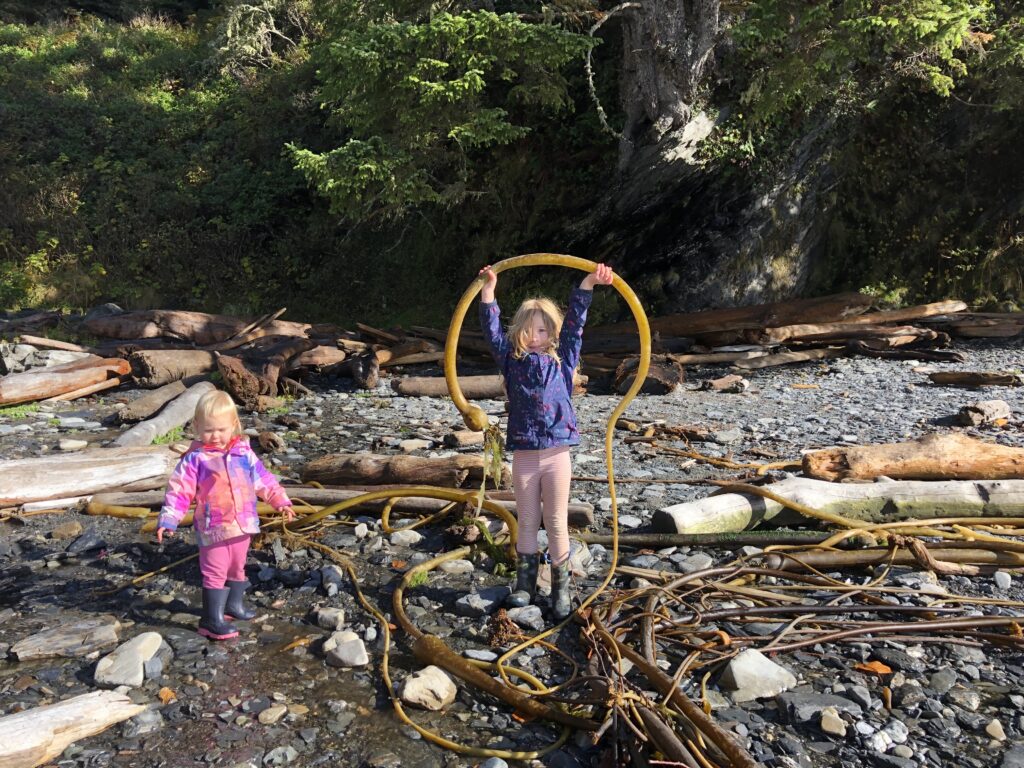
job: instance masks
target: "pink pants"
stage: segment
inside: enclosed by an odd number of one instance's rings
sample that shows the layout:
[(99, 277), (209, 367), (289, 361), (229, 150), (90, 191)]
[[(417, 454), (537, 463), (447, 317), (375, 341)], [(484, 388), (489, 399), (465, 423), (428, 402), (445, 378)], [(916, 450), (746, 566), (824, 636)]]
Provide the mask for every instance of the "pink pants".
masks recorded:
[(222, 589), (227, 581), (246, 581), (244, 569), (251, 537), (246, 534), (222, 542), (199, 548), (199, 563), (204, 589)]
[(548, 548), (552, 564), (560, 564), (569, 556), (568, 515), (568, 506), (571, 478), (570, 446), (557, 446), (540, 450), (517, 450), (513, 452), (512, 472), (519, 528), (516, 548), (520, 554), (534, 554), (538, 548), (537, 535), (542, 520), (548, 536)]

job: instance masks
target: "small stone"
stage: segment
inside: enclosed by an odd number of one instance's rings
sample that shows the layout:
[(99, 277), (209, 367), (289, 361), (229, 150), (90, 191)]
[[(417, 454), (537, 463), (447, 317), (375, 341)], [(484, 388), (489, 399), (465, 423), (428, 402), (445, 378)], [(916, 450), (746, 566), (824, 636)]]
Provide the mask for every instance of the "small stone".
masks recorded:
[(457, 615), (473, 618), (478, 618), (489, 615), (498, 609), (511, 592), (508, 586), (500, 586), (482, 589), (478, 592), (465, 595), (457, 600), (455, 604), (455, 611)]
[(321, 607), (317, 609), (315, 617), (317, 625), (322, 628), (334, 631), (342, 629), (344, 626), (346, 617), (344, 609), (336, 607)]
[(353, 530), (353, 534), (356, 538), (358, 540), (364, 539), (369, 533), (369, 529), (366, 523), (358, 523)]
[(72, 520), (61, 524), (52, 529), (50, 533), (50, 539), (59, 540), (74, 538), (78, 536), (82, 533), (82, 527), (80, 523)]
[(522, 607), (507, 609), (507, 616), (519, 626), (529, 630), (539, 631), (543, 629), (545, 625), (543, 616), (540, 608), (535, 605), (529, 605)]
[(840, 718), (837, 710), (833, 707), (826, 707), (821, 714), (820, 727), (823, 732), (836, 736), (841, 737), (845, 736), (847, 729), (847, 724)]
[(348, 631), (334, 632), (324, 643), (323, 647), (327, 663), (332, 666), (345, 667), (359, 667), (369, 665), (369, 659), (363, 642), (354, 632)]
[(719, 681), (721, 687), (733, 691), (732, 698), (737, 703), (774, 696), (795, 686), (798, 682), (793, 674), (755, 649), (745, 649), (729, 662)]
[(449, 705), (454, 701), (457, 691), (456, 686), (448, 675), (438, 667), (432, 665), (409, 675), (403, 682), (398, 693), (404, 702), (433, 711), (438, 711)]
[(781, 710), (786, 711), (793, 723), (807, 723), (817, 718), (825, 707), (833, 707), (838, 711), (857, 716), (863, 714), (860, 705), (842, 697), (828, 694), (794, 692), (780, 694), (775, 699)]
[(79, 555), (92, 550), (103, 548), (107, 546), (106, 542), (96, 531), (89, 529), (69, 544), (65, 551), (70, 555)]
[(163, 642), (162, 636), (156, 632), (147, 632), (139, 635), (123, 644), (97, 663), (94, 678), (97, 685), (108, 687), (115, 687), (123, 685), (134, 687), (141, 686), (144, 680), (144, 664), (158, 652)]
[(123, 736), (126, 738), (133, 738), (160, 730), (164, 724), (164, 719), (159, 710), (148, 708), (126, 722), (123, 729)]
[(391, 534), (390, 539), (390, 543), (394, 546), (412, 546), (419, 543), (423, 539), (423, 535), (417, 531), (413, 530), (406, 530), (402, 531), (397, 531)]
[(275, 704), (261, 711), (258, 716), (258, 720), (261, 724), (270, 725), (277, 723), (283, 717), (288, 713), (288, 707), (283, 704)]
[(432, 448), (434, 444), (433, 441), (422, 439), (408, 439), (400, 441), (399, 446), (403, 453), (411, 453), (419, 450), (423, 450)]
[(492, 757), (479, 764), (478, 768), (508, 768), (508, 764), (500, 758)]
[(985, 730), (988, 735), (999, 741), (1006, 741), (1006, 734), (1001, 722), (997, 719), (993, 719), (986, 725)]
[(443, 563), (438, 567), (442, 572), (453, 575), (458, 575), (471, 573), (475, 570), (472, 561), (461, 559), (447, 561)]
[(298, 753), (296, 749), (290, 745), (287, 745), (282, 747), (278, 747), (266, 753), (263, 759), (263, 764), (267, 766), (280, 766), (292, 763), (298, 757)]
[(891, 749), (891, 753), (896, 756), (905, 759), (911, 759), (914, 755), (914, 751), (910, 748), (902, 744), (898, 744)]
[(981, 703), (981, 699), (980, 695), (976, 690), (962, 686), (956, 686), (948, 691), (945, 698), (947, 702), (962, 709), (972, 712), (976, 711)]
[(58, 446), (61, 451), (70, 452), (79, 451), (85, 449), (88, 445), (88, 441), (83, 440), (66, 438), (59, 441)]
[(1004, 571), (996, 571), (993, 576), (996, 587), (1003, 591), (1010, 589), (1012, 582), (1012, 578), (1010, 574)]
[(950, 690), (957, 681), (957, 676), (956, 671), (950, 668), (946, 667), (932, 674), (929, 680), (929, 686), (935, 691), (940, 694), (944, 694)]

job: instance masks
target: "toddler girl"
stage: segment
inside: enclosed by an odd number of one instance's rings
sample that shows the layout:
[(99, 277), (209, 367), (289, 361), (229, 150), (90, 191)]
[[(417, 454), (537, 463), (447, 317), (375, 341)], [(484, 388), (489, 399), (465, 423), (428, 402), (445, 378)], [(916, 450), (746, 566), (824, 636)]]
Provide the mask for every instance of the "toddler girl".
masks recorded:
[(612, 284), (613, 270), (602, 263), (573, 290), (564, 319), (555, 304), (546, 298), (526, 300), (518, 309), (506, 336), (501, 333), (500, 312), (494, 293), (498, 277), (488, 265), (479, 272), (487, 278), (481, 292), (480, 317), (482, 329), (505, 380), (509, 404), (506, 450), (513, 453), (513, 480), (519, 526), (516, 586), (507, 603), (518, 608), (531, 603), (535, 596), (539, 562), (537, 535), (542, 520), (547, 533), (552, 572), (552, 614), (558, 622), (570, 614), (568, 508), (571, 475), (570, 446), (579, 444), (579, 434), (570, 398), (573, 388), (573, 373), (579, 361), (583, 329), (594, 286)]
[(199, 549), (199, 563), (203, 581), (202, 612), (198, 632), (211, 639), (222, 640), (238, 636), (238, 630), (224, 617), (251, 620), (256, 614), (243, 604), (242, 597), (247, 586), (244, 569), (251, 536), (259, 532), (260, 522), (257, 511), (257, 495), (290, 520), (295, 516), (290, 501), (274, 477), (251, 449), (247, 438), (241, 435), (241, 427), (235, 404), (226, 392), (210, 391), (197, 402), (192, 427), (197, 438), (182, 457), (171, 476), (158, 521), (157, 539), (161, 544), (164, 532), (171, 536), (194, 500), (194, 527)]

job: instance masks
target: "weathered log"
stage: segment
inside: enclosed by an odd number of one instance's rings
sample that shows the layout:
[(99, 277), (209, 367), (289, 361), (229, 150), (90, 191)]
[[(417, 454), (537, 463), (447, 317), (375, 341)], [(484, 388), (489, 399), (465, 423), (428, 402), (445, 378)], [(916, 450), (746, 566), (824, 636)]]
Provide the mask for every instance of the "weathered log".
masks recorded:
[(1024, 478), (1024, 449), (983, 442), (958, 433), (928, 435), (915, 441), (880, 445), (846, 446), (808, 453), (803, 457), (803, 470), (808, 476), (831, 481), (847, 479), (872, 479), (883, 476), (894, 479), (921, 480), (971, 479), (990, 480)]
[(18, 339), (19, 343), (30, 345), (42, 349), (50, 349), (66, 351), (81, 352), (92, 354), (98, 354), (95, 349), (86, 347), (68, 342), (30, 335), (21, 334)]
[(57, 324), (61, 318), (61, 311), (39, 311), (17, 317), (0, 319), (0, 331), (7, 332), (11, 332), (23, 328), (31, 328), (35, 330)]
[(129, 373), (130, 369), (126, 361), (114, 358), (90, 357), (47, 368), (34, 369), (21, 373), (11, 374), (0, 379), (0, 405), (8, 405), (45, 399), (84, 388)]
[(216, 359), (214, 353), (207, 351), (190, 349), (188, 350), (157, 350), (137, 351), (130, 354), (128, 360), (130, 364), (134, 382), (141, 387), (150, 388), (157, 388), (175, 381), (185, 380), (207, 375), (216, 370)]
[(293, 358), (314, 348), (316, 343), (304, 337), (288, 336), (265, 337), (258, 347), (243, 353), (242, 357), (246, 365), (260, 380), (260, 395), (274, 397), (280, 392), (279, 379)]
[(850, 354), (866, 356), (879, 359), (912, 360), (919, 360), (937, 362), (963, 362), (967, 359), (961, 352), (953, 350), (919, 349), (904, 348), (892, 349), (874, 349), (862, 340), (850, 340), (845, 347)]
[[(685, 374), (681, 365), (664, 356), (656, 356), (652, 355), (647, 376), (639, 392), (645, 394), (661, 395), (671, 393), (685, 380)], [(615, 390), (620, 394), (624, 394), (632, 385), (635, 379), (635, 372), (638, 365), (638, 357), (624, 359), (614, 373)]]
[[(275, 321), (285, 312), (287, 308), (280, 308), (274, 312), (264, 315), (241, 328), (230, 337), (222, 341), (205, 346), (210, 351), (227, 351), (244, 345), (267, 334), (265, 329)], [(304, 335), (302, 332), (295, 335)]]
[[(774, 494), (818, 510), (868, 522), (885, 522), (942, 517), (1018, 517), (1024, 515), (1024, 481), (882, 481), (874, 483), (834, 483), (806, 478), (791, 477), (768, 487)], [(656, 532), (679, 533), (704, 533), (737, 532), (754, 528), (769, 520), (775, 525), (793, 524), (807, 519), (775, 501), (751, 494), (726, 493), (657, 510), (652, 517), (652, 526)]]
[(380, 366), (374, 351), (369, 351), (352, 356), (340, 363), (327, 368), (324, 372), (330, 375), (341, 376), (352, 378), (357, 387), (363, 389), (374, 389), (379, 382), (379, 374)]
[(771, 353), (765, 349), (751, 350), (723, 352), (715, 352), (696, 354), (670, 354), (669, 358), (682, 365), (709, 365), (727, 363), (764, 357)]
[(966, 426), (980, 426), (993, 424), (1001, 420), (1009, 420), (1012, 414), (1008, 402), (1001, 400), (990, 400), (971, 403), (961, 408), (957, 416), (957, 421)]
[(217, 368), (221, 375), (225, 389), (247, 410), (257, 412), (266, 409), (261, 407), (262, 402), (261, 381), (239, 358), (217, 354), (216, 361)]
[(397, 345), (403, 342), (403, 336), (389, 332), (361, 323), (356, 323), (356, 328), (362, 335), (371, 337), (387, 345)]
[(1024, 375), (1014, 372), (979, 372), (961, 371), (959, 372), (936, 372), (929, 374), (929, 379), (936, 384), (946, 386), (977, 387), (984, 386), (1019, 386), (1024, 385)]
[(439, 351), (434, 352), (426, 352), (412, 353), (392, 358), (384, 363), (380, 363), (381, 367), (392, 367), (404, 365), (414, 365), (440, 362), (444, 357), (445, 352)]
[(831, 347), (819, 349), (813, 349), (778, 353), (750, 359), (740, 360), (734, 363), (735, 367), (748, 370), (759, 369), (802, 362), (834, 358), (843, 356), (844, 350)]
[[(445, 378), (440, 376), (410, 377), (393, 378), (391, 384), (393, 390), (400, 395), (409, 396), (447, 397), (449, 394)], [(460, 388), (467, 399), (505, 399), (504, 380), (500, 375), (480, 375), (478, 376), (458, 376)], [(574, 394), (579, 394), (585, 391), (590, 378), (577, 372), (574, 376)]]
[(177, 380), (145, 394), (141, 397), (131, 402), (124, 408), (118, 412), (117, 417), (120, 423), (132, 423), (144, 420), (156, 413), (168, 402), (185, 392), (187, 388), (183, 382)]
[(127, 694), (111, 691), (94, 691), (55, 703), (30, 709), (0, 718), (0, 768), (32, 768), (46, 763), (63, 753), (67, 747), (77, 741), (99, 733), (113, 725), (133, 717), (146, 709), (146, 705), (134, 704)]
[(966, 304), (960, 301), (944, 301), (935, 303), (894, 310), (869, 313), (845, 319), (841, 322), (821, 323), (808, 322), (809, 318), (802, 318), (803, 324), (768, 327), (750, 336), (750, 340), (760, 343), (778, 343), (797, 338), (835, 334), (841, 337), (852, 337), (852, 326), (861, 325), (879, 327), (885, 325), (955, 312), (966, 309)]
[(700, 385), (700, 390), (734, 393), (739, 393), (744, 391), (749, 388), (750, 382), (742, 376), (737, 374), (731, 374), (715, 379), (702, 381)]
[(832, 328), (821, 332), (795, 336), (786, 340), (787, 346), (802, 345), (836, 344), (856, 340), (876, 349), (887, 349), (905, 346), (911, 344), (940, 346), (949, 342), (949, 335), (938, 331), (912, 326), (891, 326), (835, 324), (831, 326), (817, 326), (821, 328)]
[[(488, 342), (477, 332), (465, 328), (458, 338), (458, 349), (460, 353), (470, 352), (482, 354), (490, 358), (491, 352)], [(447, 337), (446, 331), (413, 325), (410, 329), (412, 333), (434, 339), (445, 345)]]
[[(778, 570), (799, 571), (807, 567), (823, 570), (833, 570), (881, 565), (909, 566), (920, 568), (925, 565), (910, 548), (901, 548), (895, 553), (887, 547), (841, 552), (817, 551), (800, 552), (790, 555), (783, 553), (773, 553), (766, 558), (765, 567)], [(978, 548), (970, 549), (955, 547), (942, 547), (941, 545), (924, 549), (932, 562), (987, 565), (1005, 568), (1019, 568), (1024, 566), (1024, 553), (1009, 551), (997, 551)]]
[(320, 369), (340, 363), (346, 359), (347, 355), (343, 350), (329, 346), (319, 345), (298, 355), (289, 362), (289, 370), (296, 370), (300, 368), (309, 368)]
[[(191, 342), (201, 346), (214, 344), (230, 339), (248, 325), (248, 321), (235, 317), (194, 312), (169, 310), (142, 310), (95, 318), (83, 322), (83, 329), (96, 336), (120, 339), (141, 339), (159, 337)], [(307, 324), (276, 320), (259, 329), (259, 335), (277, 335), (306, 336), (311, 326)]]
[(98, 651), (117, 645), (121, 628), (120, 622), (113, 616), (104, 614), (69, 622), (61, 622), (57, 625), (28, 636), (16, 642), (10, 649), (10, 653), (20, 662), (57, 657), (70, 658), (85, 657)]
[(110, 379), (93, 384), (48, 398), (42, 402), (50, 402), (69, 401), (84, 397), (119, 386), (126, 380), (119, 377)]
[(135, 491), (162, 487), (180, 456), (170, 445), (139, 448), (110, 448), (23, 459), (0, 461), (0, 506), (11, 506), (37, 500), (54, 499), (120, 489), (130, 485)]
[(446, 446), (457, 448), (461, 448), (482, 445), (484, 441), (484, 433), (470, 430), (458, 430), (444, 436), (443, 441)]
[[(651, 330), (665, 337), (693, 337), (712, 333), (785, 326), (796, 322), (815, 323), (841, 321), (866, 312), (873, 299), (869, 296), (857, 293), (846, 293), (807, 299), (798, 299), (759, 305), (712, 310), (701, 312), (671, 315), (650, 319)], [(584, 333), (584, 339), (614, 333), (626, 333), (635, 332), (635, 325), (631, 320), (620, 323), (589, 328)], [(734, 337), (737, 341), (741, 339), (741, 334), (735, 332)]]
[(136, 425), (122, 434), (114, 441), (114, 445), (119, 447), (148, 446), (158, 437), (167, 434), (176, 428), (184, 425), (193, 417), (197, 403), (203, 395), (217, 389), (211, 382), (203, 381), (194, 385), (166, 406), (157, 416)]
[(446, 487), (460, 487), (465, 482), (479, 484), (483, 476), (484, 462), (482, 457), (462, 454), (441, 458), (434, 458), (357, 453), (353, 454), (329, 454), (306, 464), (302, 471), (303, 482), (316, 482), (326, 485), (353, 484), (377, 485), (388, 484), (431, 485)]
[(1024, 313), (976, 313), (964, 312), (950, 315), (945, 315), (926, 319), (924, 323), (939, 327), (956, 336), (980, 338), (1008, 338), (1024, 333)]

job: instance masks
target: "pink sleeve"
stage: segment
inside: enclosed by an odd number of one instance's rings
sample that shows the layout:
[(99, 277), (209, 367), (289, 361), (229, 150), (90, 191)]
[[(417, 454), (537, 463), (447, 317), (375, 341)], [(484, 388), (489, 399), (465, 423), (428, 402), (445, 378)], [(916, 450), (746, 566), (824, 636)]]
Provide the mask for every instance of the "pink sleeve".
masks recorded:
[(195, 495), (197, 480), (197, 463), (194, 459), (194, 454), (190, 453), (182, 457), (177, 464), (168, 481), (168, 486), (158, 520), (158, 527), (175, 530), (191, 505)]
[(267, 502), (276, 510), (292, 505), (289, 499), (274, 475), (267, 468), (253, 451), (252, 455), (254, 483), (257, 496)]

